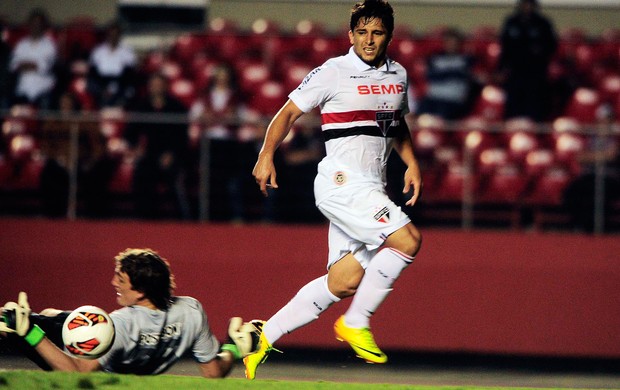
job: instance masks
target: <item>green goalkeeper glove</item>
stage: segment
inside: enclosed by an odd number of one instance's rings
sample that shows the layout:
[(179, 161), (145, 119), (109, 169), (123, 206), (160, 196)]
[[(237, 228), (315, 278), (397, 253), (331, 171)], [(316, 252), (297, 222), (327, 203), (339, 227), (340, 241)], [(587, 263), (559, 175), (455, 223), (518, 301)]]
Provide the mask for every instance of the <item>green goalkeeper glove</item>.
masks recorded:
[(0, 320), (0, 332), (15, 333), (20, 336), (33, 347), (39, 344), (41, 340), (45, 337), (45, 332), (37, 325), (31, 324), (29, 316), (30, 316), (31, 310), (27, 298), (27, 294), (24, 292), (20, 292), (18, 296), (18, 302), (9, 302), (2, 308)]

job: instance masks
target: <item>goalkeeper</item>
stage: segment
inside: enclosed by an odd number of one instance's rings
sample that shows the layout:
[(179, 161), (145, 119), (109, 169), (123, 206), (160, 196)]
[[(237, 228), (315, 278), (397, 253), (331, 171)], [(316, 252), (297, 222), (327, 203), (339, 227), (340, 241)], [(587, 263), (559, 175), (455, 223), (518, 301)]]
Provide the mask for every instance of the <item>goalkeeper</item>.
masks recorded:
[(22, 348), (28, 357), (44, 369), (49, 370), (91, 372), (101, 370), (109, 372), (143, 375), (159, 374), (167, 370), (189, 351), (198, 363), (202, 376), (209, 378), (221, 378), (228, 375), (235, 361), (255, 351), (262, 322), (244, 323), (238, 316), (230, 319), (227, 342), (221, 345), (210, 330), (206, 315), (200, 303), (192, 297), (172, 295), (175, 283), (167, 261), (156, 252), (149, 249), (127, 249), (115, 257), (116, 265), (112, 283), (117, 295), (117, 301), (122, 308), (110, 313), (115, 327), (115, 338), (110, 350), (100, 358), (93, 360), (80, 359), (63, 352), (61, 331), (64, 320), (71, 313), (48, 308), (40, 314), (31, 313), (26, 294), (21, 291), (17, 302), (9, 302), (2, 309), (0, 320), (0, 332), (11, 347)]

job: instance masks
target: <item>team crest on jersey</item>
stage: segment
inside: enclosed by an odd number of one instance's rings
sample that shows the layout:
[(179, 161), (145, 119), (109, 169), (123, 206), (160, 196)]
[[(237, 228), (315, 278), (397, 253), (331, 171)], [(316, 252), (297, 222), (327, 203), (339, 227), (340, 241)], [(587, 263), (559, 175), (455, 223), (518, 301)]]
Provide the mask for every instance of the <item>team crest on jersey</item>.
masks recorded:
[(344, 172), (340, 171), (339, 171), (335, 173), (333, 179), (335, 184), (338, 185), (343, 185), (346, 181), (346, 176)]
[(377, 124), (381, 131), (384, 136), (387, 136), (388, 131), (395, 119), (395, 111), (379, 111), (375, 113), (375, 119)]
[(388, 223), (389, 221), (389, 210), (387, 206), (386, 206), (377, 211), (374, 215), (374, 219), (379, 222), (384, 223)]

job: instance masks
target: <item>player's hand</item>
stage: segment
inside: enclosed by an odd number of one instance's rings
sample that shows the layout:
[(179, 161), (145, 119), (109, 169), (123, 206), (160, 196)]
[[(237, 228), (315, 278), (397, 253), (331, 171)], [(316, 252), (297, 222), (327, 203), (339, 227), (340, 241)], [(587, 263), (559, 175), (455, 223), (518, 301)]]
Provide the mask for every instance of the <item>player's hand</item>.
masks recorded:
[(8, 302), (2, 309), (2, 317), (0, 323), (0, 331), (11, 333), (16, 333), (20, 336), (26, 336), (31, 329), (31, 326), (29, 318), (31, 311), (27, 298), (27, 294), (24, 292), (20, 292), (18, 296), (18, 302)]
[(415, 204), (421, 193), (423, 185), (420, 170), (416, 163), (409, 166), (406, 171), (404, 175), (404, 183), (403, 194), (410, 193), (408, 192), (413, 191), (412, 197), (405, 203), (408, 206), (412, 206)]
[(252, 173), (260, 189), (264, 196), (268, 196), (267, 188), (272, 188), (277, 189), (278, 187), (276, 180), (276, 172), (275, 167), (273, 163), (273, 158), (265, 155), (259, 154), (259, 157), (254, 168)]

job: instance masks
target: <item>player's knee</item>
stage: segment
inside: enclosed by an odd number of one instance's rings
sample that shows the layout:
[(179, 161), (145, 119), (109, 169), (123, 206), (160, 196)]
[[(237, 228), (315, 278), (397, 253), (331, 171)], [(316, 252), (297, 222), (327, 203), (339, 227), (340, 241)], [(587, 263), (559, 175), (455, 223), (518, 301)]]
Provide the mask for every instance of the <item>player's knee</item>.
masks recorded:
[(353, 277), (348, 278), (339, 278), (336, 280), (328, 281), (328, 287), (330, 292), (337, 297), (341, 299), (353, 296), (356, 292), (360, 282), (359, 278)]
[(422, 241), (422, 236), (419, 230), (414, 226), (410, 224), (396, 235), (393, 236), (389, 242), (385, 242), (389, 246), (403, 253), (412, 257), (416, 255), (421, 247)]

